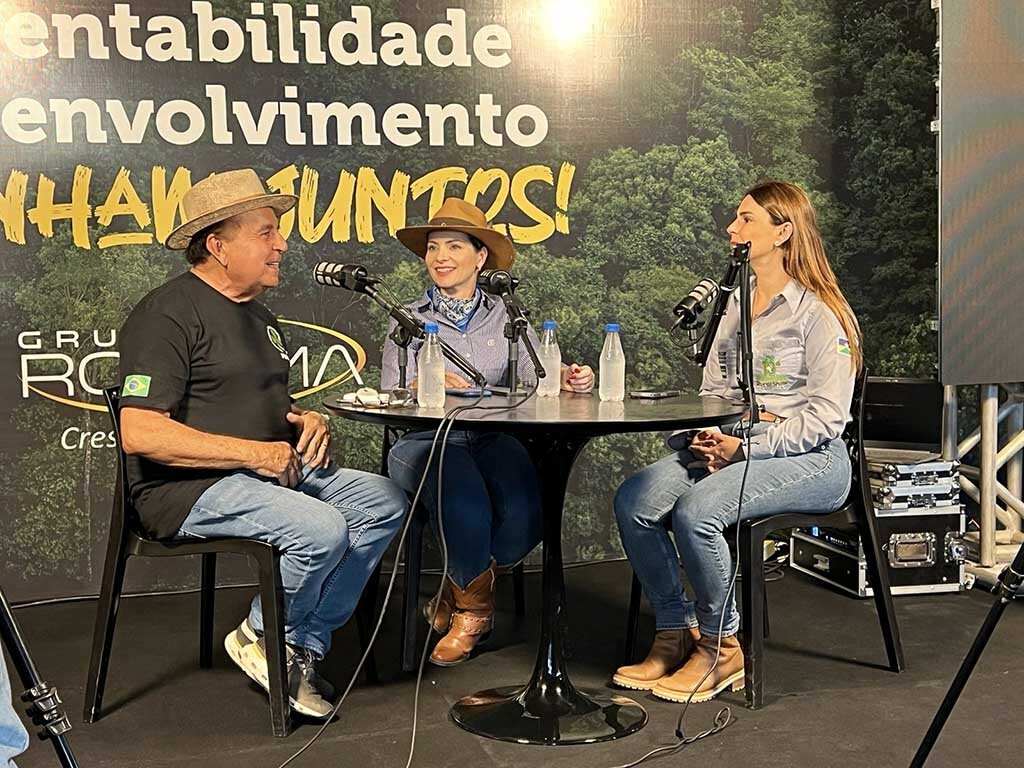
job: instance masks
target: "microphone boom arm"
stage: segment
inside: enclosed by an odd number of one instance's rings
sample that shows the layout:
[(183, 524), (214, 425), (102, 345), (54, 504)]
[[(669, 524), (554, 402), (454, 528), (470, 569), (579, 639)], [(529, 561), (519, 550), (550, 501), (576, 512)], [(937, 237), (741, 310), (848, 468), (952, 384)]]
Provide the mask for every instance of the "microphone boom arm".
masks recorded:
[[(406, 338), (405, 348), (412, 338), (425, 339), (425, 331), (422, 323), (404, 306), (393, 301), (376, 287), (379, 281), (367, 282), (363, 292), (386, 311), (397, 324), (396, 330), (391, 335), (392, 340), (401, 346), (400, 339)], [(438, 340), (444, 354), (454, 365), (467, 374), (476, 386), (482, 389), (488, 385), (484, 375), (438, 335)], [(397, 333), (400, 328), (402, 333)]]
[(697, 366), (705, 367), (722, 318), (728, 306), (728, 302), (736, 289), (740, 289), (740, 313), (737, 369), (739, 386), (749, 407), (749, 424), (759, 423), (759, 415), (754, 388), (752, 341), (752, 318), (749, 251), (750, 242), (738, 245), (732, 250), (726, 272), (720, 284), (720, 290), (712, 314), (707, 323), (700, 347), (694, 359)]
[(719, 284), (719, 292), (711, 315), (707, 321), (699, 349), (694, 358), (694, 362), (702, 368), (706, 366), (708, 357), (722, 319), (728, 306), (729, 301), (738, 284), (742, 264), (748, 251), (744, 251), (742, 255), (738, 253), (743, 246), (737, 246), (732, 253), (725, 273)]

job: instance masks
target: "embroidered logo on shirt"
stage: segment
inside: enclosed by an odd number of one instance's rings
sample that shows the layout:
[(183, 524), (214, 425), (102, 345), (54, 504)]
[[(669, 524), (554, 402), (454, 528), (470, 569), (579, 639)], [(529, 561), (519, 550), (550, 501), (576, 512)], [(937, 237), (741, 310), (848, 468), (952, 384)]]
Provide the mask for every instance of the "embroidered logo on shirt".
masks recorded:
[(843, 337), (837, 337), (837, 353), (848, 357), (852, 356), (851, 348), (848, 339)]
[(281, 335), (276, 328), (268, 324), (267, 329), (268, 338), (273, 346), (278, 350), (283, 359), (288, 360), (287, 350), (286, 349)]
[(790, 379), (786, 376), (778, 373), (778, 359), (773, 355), (768, 354), (761, 357), (761, 361), (762, 372), (756, 376), (758, 385), (767, 386), (786, 383)]
[(146, 375), (133, 374), (126, 376), (123, 387), (123, 396), (142, 397), (147, 397), (150, 391), (151, 377)]

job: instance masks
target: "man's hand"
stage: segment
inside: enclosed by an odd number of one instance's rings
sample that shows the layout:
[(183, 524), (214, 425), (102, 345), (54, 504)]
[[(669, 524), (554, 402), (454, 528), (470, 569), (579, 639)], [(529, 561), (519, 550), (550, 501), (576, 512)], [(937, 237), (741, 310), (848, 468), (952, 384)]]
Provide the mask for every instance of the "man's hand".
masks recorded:
[(581, 366), (576, 363), (561, 368), (561, 390), (579, 393), (588, 393), (593, 390), (594, 382), (594, 373), (592, 368), (588, 365)]
[(251, 468), (258, 474), (265, 477), (275, 478), (282, 487), (294, 488), (298, 485), (301, 475), (301, 462), (297, 452), (287, 441), (261, 443), (255, 465)]
[(696, 435), (690, 445), (690, 449), (697, 458), (707, 462), (707, 470), (713, 473), (734, 462), (741, 461), (745, 458), (742, 447), (742, 442), (740, 438), (718, 432), (701, 431)]
[(287, 418), (290, 423), (300, 426), (300, 433), (295, 449), (302, 459), (302, 463), (317, 469), (327, 467), (330, 461), (328, 452), (330, 440), (329, 422), (325, 416), (314, 411), (304, 411), (297, 413), (293, 411), (287, 414)]

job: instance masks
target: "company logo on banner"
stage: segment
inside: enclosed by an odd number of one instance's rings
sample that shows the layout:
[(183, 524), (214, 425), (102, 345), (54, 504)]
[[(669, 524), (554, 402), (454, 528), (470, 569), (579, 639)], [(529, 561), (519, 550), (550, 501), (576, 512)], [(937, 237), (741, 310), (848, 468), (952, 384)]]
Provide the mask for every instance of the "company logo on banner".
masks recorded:
[[(87, 332), (60, 330), (50, 333), (30, 329), (19, 333), (21, 394), (23, 399), (38, 397), (79, 409), (106, 413), (106, 406), (93, 401), (102, 396), (104, 385), (109, 385), (110, 377), (99, 372), (100, 361), (107, 360), (115, 362), (120, 358), (115, 348), (118, 334), (113, 330), (94, 330)], [(356, 340), (333, 329), (301, 321), (279, 318), (280, 323), (315, 332), (326, 337), (327, 348), (313, 350), (308, 343), (298, 346), (288, 359), (292, 370), (298, 369), (302, 389), (292, 394), (293, 399), (300, 400), (352, 379), (366, 364), (366, 351)], [(107, 432), (86, 432), (75, 426), (62, 429), (60, 441), (63, 448), (70, 450), (84, 448), (88, 443), (94, 448), (114, 446), (113, 435)], [(77, 359), (70, 354), (86, 345), (95, 346), (97, 350)]]

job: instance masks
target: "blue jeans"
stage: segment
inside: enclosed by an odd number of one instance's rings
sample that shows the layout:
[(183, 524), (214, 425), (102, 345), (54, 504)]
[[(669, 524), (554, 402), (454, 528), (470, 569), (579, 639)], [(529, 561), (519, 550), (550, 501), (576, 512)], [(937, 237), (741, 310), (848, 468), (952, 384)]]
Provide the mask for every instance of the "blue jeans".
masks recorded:
[(12, 703), (12, 694), (7, 672), (7, 667), (1, 651), (0, 654), (0, 768), (16, 768), (13, 758), (22, 753), (28, 748), (29, 741), (27, 733)]
[[(374, 474), (333, 466), (323, 469), (304, 468), (299, 485), (294, 489), (280, 486), (276, 481), (247, 472), (237, 472), (220, 480), (201, 495), (180, 528), (180, 535), (203, 537), (229, 536), (259, 539), (274, 544), (281, 552), (280, 567), (284, 599), (286, 642), (311, 650), (322, 659), (330, 648), (332, 631), (344, 624), (352, 614), (367, 582), (400, 524), (409, 504), (405, 495), (392, 481)], [(248, 620), (254, 629), (262, 632), (263, 624), (259, 596), (252, 601)]]
[[(738, 499), (746, 461), (734, 463), (714, 473), (686, 467), (697, 458), (688, 450), (681, 450), (645, 468), (619, 486), (614, 505), (622, 543), (655, 613), (657, 630), (699, 626), (702, 635), (717, 635), (724, 612), (723, 634), (732, 635), (739, 630), (739, 618), (734, 597), (725, 603), (734, 568), (723, 530), (737, 522)], [(844, 441), (835, 439), (801, 455), (750, 461), (743, 496), (742, 519), (755, 519), (783, 512), (826, 513), (837, 510), (846, 500), (851, 483), (851, 467)], [(693, 600), (684, 593), (680, 573), (680, 560), (693, 590)], [(771, 426), (761, 423), (754, 428), (755, 434)], [(675, 539), (674, 547), (666, 525), (667, 520)]]
[[(543, 534), (541, 503), (537, 474), (527, 451), (518, 440), (508, 434), (458, 431), (452, 430), (445, 452), (443, 478), (443, 529), (449, 557), (449, 576), (462, 588), (488, 568), (492, 558), (501, 566), (512, 565), (524, 558), (541, 540)], [(434, 432), (414, 432), (399, 440), (391, 449), (388, 461), (389, 475), (409, 493), (415, 493), (425, 468)], [(421, 502), (434, 518), (437, 513), (437, 468), (440, 451), (440, 440), (421, 497)]]

